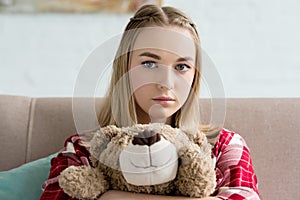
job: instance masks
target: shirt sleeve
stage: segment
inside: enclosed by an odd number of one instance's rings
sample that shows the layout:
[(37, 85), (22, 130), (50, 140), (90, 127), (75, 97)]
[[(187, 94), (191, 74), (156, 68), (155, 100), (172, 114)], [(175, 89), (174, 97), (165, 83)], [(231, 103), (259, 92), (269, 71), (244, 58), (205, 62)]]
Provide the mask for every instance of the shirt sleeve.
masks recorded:
[(259, 194), (257, 186), (257, 179), (253, 167), (249, 149), (246, 144), (243, 138), (239, 134), (232, 132), (223, 129), (220, 133), (219, 141), (217, 142), (213, 151), (216, 161), (216, 167), (217, 183), (216, 192), (215, 196), (222, 199), (227, 200), (260, 200)]
[(56, 157), (51, 160), (51, 165), (50, 172), (47, 182), (46, 180), (42, 186), (44, 190), (39, 200), (75, 200), (65, 193), (63, 191), (59, 186), (58, 177), (63, 170), (70, 166), (76, 166), (85, 165), (90, 166), (91, 162), (89, 158), (90, 154), (88, 147), (84, 146), (79, 135), (77, 134), (68, 138), (65, 143), (63, 148)]

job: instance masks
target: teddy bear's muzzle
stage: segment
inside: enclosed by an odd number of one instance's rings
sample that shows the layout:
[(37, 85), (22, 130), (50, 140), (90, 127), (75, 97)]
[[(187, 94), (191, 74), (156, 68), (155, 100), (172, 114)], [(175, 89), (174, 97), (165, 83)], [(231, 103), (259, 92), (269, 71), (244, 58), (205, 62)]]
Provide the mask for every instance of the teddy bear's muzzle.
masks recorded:
[(121, 153), (119, 158), (120, 166), (123, 175), (127, 182), (134, 185), (154, 185), (164, 183), (172, 180), (176, 177), (178, 165), (178, 158), (177, 151), (174, 145), (159, 135), (152, 132), (143, 133), (151, 137), (141, 137), (141, 135), (133, 139), (132, 143), (129, 144)]

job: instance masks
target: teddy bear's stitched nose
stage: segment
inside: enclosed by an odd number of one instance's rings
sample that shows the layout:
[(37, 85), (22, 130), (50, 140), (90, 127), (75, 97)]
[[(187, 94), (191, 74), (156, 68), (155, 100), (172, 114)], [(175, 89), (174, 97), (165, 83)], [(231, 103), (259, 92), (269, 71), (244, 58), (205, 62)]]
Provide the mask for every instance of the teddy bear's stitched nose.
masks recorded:
[(146, 145), (150, 146), (155, 143), (159, 141), (160, 141), (161, 137), (159, 133), (155, 133), (155, 132), (151, 130), (151, 131), (146, 130), (140, 133), (136, 136), (134, 136), (134, 138), (132, 142), (133, 145)]

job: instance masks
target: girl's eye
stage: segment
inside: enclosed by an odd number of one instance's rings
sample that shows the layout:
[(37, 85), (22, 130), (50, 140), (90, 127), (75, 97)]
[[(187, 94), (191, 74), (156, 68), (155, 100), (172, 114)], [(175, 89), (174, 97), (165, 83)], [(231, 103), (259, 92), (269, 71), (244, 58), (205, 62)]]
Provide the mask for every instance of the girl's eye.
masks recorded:
[(179, 71), (184, 72), (190, 69), (190, 66), (189, 66), (185, 64), (179, 64), (177, 65), (176, 65), (175, 69)]
[(152, 68), (156, 67), (156, 63), (152, 61), (144, 61), (146, 62), (142, 62), (142, 65), (146, 67), (147, 68)]

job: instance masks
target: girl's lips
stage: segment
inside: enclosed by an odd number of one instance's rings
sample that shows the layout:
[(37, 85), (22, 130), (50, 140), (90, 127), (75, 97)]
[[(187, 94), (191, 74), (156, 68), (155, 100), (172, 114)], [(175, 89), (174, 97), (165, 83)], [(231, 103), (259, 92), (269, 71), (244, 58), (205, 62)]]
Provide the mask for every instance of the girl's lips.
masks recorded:
[(152, 99), (155, 101), (175, 101), (175, 99), (168, 97), (157, 97)]
[(152, 100), (159, 104), (164, 105), (165, 105), (175, 102), (175, 99), (174, 99), (167, 97), (155, 97), (157, 98), (153, 98)]

